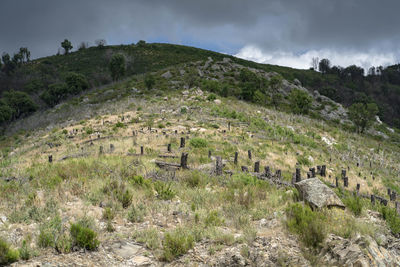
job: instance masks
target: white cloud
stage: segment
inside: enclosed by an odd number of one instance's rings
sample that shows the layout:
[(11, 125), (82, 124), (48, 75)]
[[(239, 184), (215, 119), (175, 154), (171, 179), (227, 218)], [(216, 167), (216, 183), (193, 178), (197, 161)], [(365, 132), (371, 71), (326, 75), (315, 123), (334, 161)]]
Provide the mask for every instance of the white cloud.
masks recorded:
[(311, 50), (303, 53), (297, 54), (290, 52), (280, 51), (270, 52), (264, 51), (253, 45), (247, 45), (241, 49), (235, 56), (241, 58), (261, 63), (265, 63), (303, 69), (307, 69), (311, 67), (312, 58), (318, 57), (319, 59), (326, 58), (330, 60), (332, 65), (338, 65), (344, 67), (355, 64), (355, 65), (363, 67), (366, 71), (370, 66), (384, 66), (398, 63), (395, 53), (379, 53), (374, 51), (368, 52), (370, 53), (353, 51), (340, 52), (328, 49), (316, 50)]

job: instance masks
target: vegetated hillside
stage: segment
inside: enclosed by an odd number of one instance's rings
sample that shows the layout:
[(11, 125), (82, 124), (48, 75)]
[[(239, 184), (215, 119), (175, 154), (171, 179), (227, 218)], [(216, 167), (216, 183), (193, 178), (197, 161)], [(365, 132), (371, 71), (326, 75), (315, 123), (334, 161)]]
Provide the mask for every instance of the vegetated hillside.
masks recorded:
[[(21, 119), (22, 124), (29, 124), (29, 120), (48, 120), (48, 127), (31, 131), (21, 131), (0, 141), (1, 154), (0, 177), (0, 219), (1, 264), (15, 261), (32, 266), (45, 264), (66, 266), (73, 264), (100, 266), (186, 266), (190, 265), (227, 266), (293, 266), (394, 265), (400, 261), (400, 222), (392, 192), (399, 192), (400, 148), (391, 141), (398, 140), (400, 134), (375, 121), (370, 128), (385, 132), (387, 139), (368, 134), (355, 134), (345, 123), (329, 120), (330, 113), (337, 114), (338, 105), (330, 100), (313, 95), (309, 112), (327, 115), (327, 120), (280, 111), (274, 108), (238, 100), (235, 96), (222, 97), (208, 91), (223, 93), (229, 80), (237, 88), (265, 80), (269, 82), (277, 77), (276, 73), (248, 69), (228, 60), (208, 60), (184, 64), (157, 71), (150, 76), (137, 75), (103, 88), (87, 92), (35, 117)], [(346, 206), (346, 210), (324, 208), (312, 211), (307, 204), (299, 201), (299, 192), (290, 184), (297, 167), (304, 180), (311, 167), (326, 165), (326, 175), (317, 174), (317, 178), (330, 186)], [(306, 91), (300, 86), (282, 80), (276, 96)], [(287, 111), (291, 110), (290, 97), (282, 97), (279, 101)], [(246, 92), (242, 97), (255, 95), (260, 88)], [(350, 184), (344, 188), (343, 169)], [(187, 160), (187, 169), (181, 164), (182, 154)], [(368, 197), (372, 194), (377, 197), (374, 206)], [(391, 191), (392, 201), (388, 195), (388, 187)], [(260, 172), (253, 172), (258, 164)]]
[[(399, 96), (400, 76), (400, 70), (397, 65), (376, 69), (367, 76), (363, 76), (363, 70), (355, 66), (344, 68), (335, 66), (331, 68), (327, 66), (322, 73), (311, 70), (301, 70), (265, 64), (260, 64), (197, 48), (170, 44), (147, 44), (143, 40), (135, 45), (105, 46), (87, 48), (64, 55), (57, 55), (21, 63), (10, 72), (5, 73), (7, 69), (4, 64), (0, 76), (0, 92), (2, 92), (2, 99), (0, 103), (0, 122), (3, 126), (16, 119), (27, 116), (37, 110), (41, 110), (54, 106), (73, 95), (78, 94), (85, 90), (112, 82), (109, 66), (112, 56), (116, 54), (122, 54), (126, 60), (124, 78), (136, 74), (148, 73), (179, 64), (200, 61), (206, 61), (209, 56), (218, 61), (225, 57), (241, 65), (270, 72), (276, 72), (289, 81), (299, 80), (304, 87), (311, 91), (317, 90), (321, 94), (347, 106), (359, 102), (364, 103), (377, 102), (379, 109), (379, 115), (383, 121), (393, 126), (400, 127), (400, 122), (396, 120), (400, 114), (400, 100)], [(242, 84), (235, 88), (236, 92), (224, 92), (225, 95), (235, 95), (242, 99), (266, 105), (274, 105), (274, 99), (269, 98), (267, 93), (261, 103), (259, 95), (253, 99), (253, 93), (247, 94), (248, 88)], [(261, 83), (261, 88), (257, 88), (263, 95), (271, 85), (267, 83)], [(17, 91), (24, 92), (29, 95), (14, 92)]]

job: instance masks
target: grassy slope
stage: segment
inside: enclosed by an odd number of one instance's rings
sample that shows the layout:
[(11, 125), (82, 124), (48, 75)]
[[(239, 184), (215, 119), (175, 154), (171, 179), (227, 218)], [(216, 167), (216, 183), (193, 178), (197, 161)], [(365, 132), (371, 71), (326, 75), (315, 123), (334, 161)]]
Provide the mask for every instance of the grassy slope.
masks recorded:
[[(99, 223), (107, 221), (101, 216), (105, 209), (98, 207), (100, 203), (108, 203), (115, 210), (116, 216), (112, 223), (121, 227), (116, 233), (126, 238), (132, 238), (147, 243), (148, 251), (160, 259), (167, 256), (168, 248), (162, 246), (163, 232), (171, 232), (177, 223), (195, 237), (195, 241), (210, 240), (211, 244), (210, 254), (238, 244), (247, 244), (250, 248), (255, 236), (266, 234), (256, 226), (261, 218), (281, 217), (282, 211), (294, 201), (284, 189), (278, 189), (265, 182), (254, 182), (249, 176), (219, 177), (201, 174), (193, 170), (203, 164), (214, 162), (207, 157), (209, 150), (227, 160), (225, 170), (239, 171), (241, 164), (252, 168), (254, 161), (259, 160), (262, 166), (270, 166), (273, 170), (281, 169), (285, 180), (290, 181), (296, 162), (302, 163), (303, 177), (310, 166), (328, 164), (328, 176), (325, 181), (332, 184), (343, 168), (350, 167), (349, 177), (350, 189), (354, 190), (357, 183), (361, 183), (361, 192), (385, 195), (387, 185), (400, 192), (397, 170), (400, 148), (387, 141), (378, 141), (370, 137), (349, 133), (338, 126), (301, 116), (295, 116), (228, 98), (222, 98), (222, 104), (218, 105), (206, 100), (207, 96), (196, 95), (194, 91), (188, 97), (183, 97), (180, 90), (155, 90), (132, 93), (130, 88), (144, 86), (140, 76), (102, 90), (114, 89), (114, 93), (123, 95), (112, 103), (100, 98), (100, 92), (92, 92), (87, 95), (89, 101), (104, 103), (104, 114), (62, 128), (17, 135), (2, 140), (1, 176), (14, 176), (22, 179), (24, 183), (0, 181), (1, 213), (8, 215), (12, 228), (21, 227), (28, 232), (27, 228), (33, 222), (43, 223), (47, 217), (58, 213), (66, 221), (73, 221), (87, 213)], [(168, 173), (158, 171), (154, 161), (160, 153), (165, 153), (168, 142), (172, 144), (173, 153), (179, 156), (182, 151), (188, 152), (191, 171), (180, 171), (171, 186), (175, 194), (172, 202), (165, 202), (157, 196), (155, 183), (136, 181), (135, 175), (150, 176), (156, 172), (158, 177), (168, 177)], [(108, 190), (115, 181), (129, 189), (133, 196), (133, 205), (143, 204), (145, 208), (144, 219), (150, 221), (151, 229), (144, 230), (139, 221), (128, 226), (123, 225), (129, 210), (123, 209), (117, 196)], [(379, 228), (375, 225), (362, 223), (362, 219), (354, 219), (348, 210), (330, 213), (329, 231), (347, 237), (350, 231), (371, 234)], [(115, 235), (100, 227), (100, 241), (105, 242), (115, 239)], [(205, 147), (196, 147), (189, 142), (195, 138), (201, 138), (207, 141)], [(178, 149), (180, 136), (189, 136), (188, 146), (184, 149)], [(138, 153), (141, 145), (145, 146), (145, 157), (127, 156), (127, 153)], [(171, 213), (176, 210), (188, 215), (179, 217), (179, 224)], [(83, 143), (99, 135), (113, 137), (92, 142)], [(239, 152), (239, 165), (235, 166), (232, 161), (235, 150)], [(81, 157), (58, 162), (61, 157), (75, 155)], [(72, 138), (66, 138), (73, 129), (78, 129), (78, 133)], [(232, 131), (225, 133), (228, 121), (232, 122)], [(253, 150), (253, 160), (247, 159), (247, 150)], [(51, 154), (56, 162), (49, 164), (46, 157)], [(149, 125), (158, 130), (151, 133), (145, 130)], [(106, 155), (99, 156), (99, 146), (104, 148)], [(138, 137), (132, 137), (132, 130), (140, 131)], [(110, 144), (115, 146), (114, 153), (108, 153)], [(221, 235), (221, 225), (230, 230)], [(326, 144), (325, 138), (335, 141), (333, 145)], [(275, 232), (283, 233), (281, 228), (274, 228)], [(186, 113), (181, 106), (189, 107)], [(71, 209), (70, 204), (80, 208)], [(33, 233), (33, 242), (38, 238)], [(357, 162), (361, 163), (360, 167), (355, 167)], [(56, 145), (50, 149), (49, 143)]]

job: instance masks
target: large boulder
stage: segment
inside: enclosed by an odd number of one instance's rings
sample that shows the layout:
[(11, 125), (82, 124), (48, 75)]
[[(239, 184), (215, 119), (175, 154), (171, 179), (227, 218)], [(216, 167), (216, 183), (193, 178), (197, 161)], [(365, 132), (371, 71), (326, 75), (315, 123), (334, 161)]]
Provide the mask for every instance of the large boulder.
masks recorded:
[(317, 178), (313, 178), (311, 179), (307, 179), (297, 183), (295, 185), (300, 194), (301, 199), (308, 203), (313, 209), (319, 209), (325, 207), (331, 208), (332, 207), (338, 207), (344, 209), (345, 207), (341, 200), (339, 198), (328, 186), (323, 183)]

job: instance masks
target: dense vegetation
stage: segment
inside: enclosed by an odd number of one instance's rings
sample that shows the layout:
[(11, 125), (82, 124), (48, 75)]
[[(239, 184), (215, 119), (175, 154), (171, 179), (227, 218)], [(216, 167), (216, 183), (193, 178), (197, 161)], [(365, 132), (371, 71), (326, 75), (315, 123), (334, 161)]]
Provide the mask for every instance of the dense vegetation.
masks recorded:
[[(240, 76), (240, 88), (231, 88), (227, 85), (204, 84), (222, 96), (235, 95), (242, 99), (258, 103), (270, 102), (276, 106), (281, 100), (281, 95), (277, 93), (271, 95), (266, 94), (266, 90), (278, 90), (283, 78), (291, 81), (298, 79), (303, 85), (311, 90), (317, 90), (322, 94), (348, 106), (355, 103), (361, 103), (365, 104), (376, 103), (378, 107), (380, 117), (387, 123), (396, 127), (400, 127), (400, 64), (387, 67), (370, 68), (366, 77), (363, 69), (354, 65), (344, 68), (337, 66), (331, 67), (328, 59), (319, 60), (319, 72), (312, 69), (308, 70), (301, 70), (271, 65), (260, 64), (205, 50), (186, 46), (153, 43), (148, 45), (144, 40), (132, 45), (106, 46), (100, 41), (97, 46), (88, 48), (86, 44), (81, 44), (78, 51), (71, 52), (73, 46), (67, 39), (61, 43), (64, 50), (64, 55), (59, 54), (31, 61), (28, 48), (22, 48), (12, 57), (8, 54), (3, 54), (0, 64), (0, 92), (1, 96), (0, 105), (0, 124), (25, 116), (38, 109), (45, 109), (53, 106), (72, 95), (76, 95), (89, 88), (103, 85), (130, 75), (153, 72), (169, 66), (202, 60), (212, 57), (216, 60), (220, 60), (225, 57), (229, 57), (235, 62), (246, 66), (280, 73), (268, 81), (257, 77), (253, 72), (243, 71)], [(296, 106), (296, 113), (307, 113), (308, 100), (303, 98), (304, 102)], [(154, 84), (149, 74), (146, 84), (147, 88), (152, 88)], [(22, 102), (28, 106), (21, 107)], [(188, 78), (194, 77), (192, 72)]]

